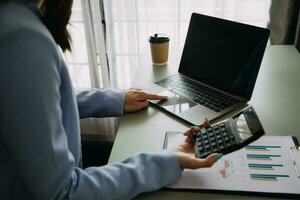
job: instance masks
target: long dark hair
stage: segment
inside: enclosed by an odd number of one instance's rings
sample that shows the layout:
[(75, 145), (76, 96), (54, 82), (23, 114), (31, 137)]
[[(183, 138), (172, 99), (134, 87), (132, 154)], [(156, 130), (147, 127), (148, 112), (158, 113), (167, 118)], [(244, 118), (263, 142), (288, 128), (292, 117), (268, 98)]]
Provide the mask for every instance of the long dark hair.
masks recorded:
[(73, 0), (44, 0), (44, 1), (41, 7), (41, 10), (43, 14), (44, 22), (46, 26), (49, 30), (56, 42), (61, 48), (64, 52), (67, 50), (71, 51), (71, 37), (69, 31), (67, 30), (67, 26), (69, 22), (71, 14), (71, 9), (73, 4)]

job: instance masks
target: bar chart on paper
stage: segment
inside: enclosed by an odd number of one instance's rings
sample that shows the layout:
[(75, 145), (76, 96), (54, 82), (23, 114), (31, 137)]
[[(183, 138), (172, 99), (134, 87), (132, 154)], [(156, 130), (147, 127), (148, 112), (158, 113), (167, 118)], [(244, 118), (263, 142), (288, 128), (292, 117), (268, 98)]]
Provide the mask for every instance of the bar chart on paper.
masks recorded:
[(299, 195), (300, 197), (300, 181), (295, 170), (295, 166), (289, 152), (289, 147), (295, 145), (291, 136), (264, 136), (250, 145), (236, 152), (226, 155), (211, 168), (207, 168), (194, 170), (186, 170), (184, 171), (181, 179), (176, 183), (169, 186), (170, 188), (185, 189), (225, 190), (231, 191), (271, 193)]
[(271, 141), (266, 141), (261, 145), (249, 145), (245, 148), (245, 152), (247, 160), (247, 164), (249, 177), (251, 181), (263, 182), (274, 181), (281, 181), (290, 178), (290, 174), (286, 169), (287, 162), (284, 157), (283, 150), (281, 145), (267, 145), (264, 143), (268, 143)]

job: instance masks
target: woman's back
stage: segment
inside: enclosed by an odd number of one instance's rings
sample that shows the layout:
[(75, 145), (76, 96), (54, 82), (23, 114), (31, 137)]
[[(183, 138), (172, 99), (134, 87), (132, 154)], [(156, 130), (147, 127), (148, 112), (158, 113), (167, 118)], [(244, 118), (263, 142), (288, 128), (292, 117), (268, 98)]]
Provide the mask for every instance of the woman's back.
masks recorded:
[[(64, 150), (70, 151), (72, 154), (71, 163), (66, 165), (71, 168), (79, 165), (80, 159), (79, 129), (78, 122), (79, 118), (75, 99), (67, 70), (56, 44), (48, 30), (43, 24), (41, 18), (41, 14), (37, 7), (32, 3), (23, 4), (11, 2), (0, 2), (0, 58), (1, 62), (0, 73), (0, 83), (1, 87), (0, 100), (0, 173), (1, 180), (0, 185), (0, 200), (13, 199), (33, 199), (30, 195), (33, 191), (27, 191), (28, 185), (24, 186), (22, 180), (30, 180), (29, 184), (43, 186), (42, 182), (38, 183), (41, 174), (45, 174), (45, 179), (48, 170), (56, 170), (59, 172), (60, 165), (51, 167), (57, 157), (53, 156), (58, 152), (52, 152), (53, 144), (64, 146)], [(33, 165), (22, 166), (22, 162), (31, 163)], [(29, 166), (36, 166), (37, 168), (25, 169)], [(63, 156), (61, 155), (62, 162), (60, 163), (63, 167)], [(63, 123), (55, 123), (60, 120)], [(65, 162), (70, 161), (65, 158)], [(35, 188), (42, 191), (41, 188)]]

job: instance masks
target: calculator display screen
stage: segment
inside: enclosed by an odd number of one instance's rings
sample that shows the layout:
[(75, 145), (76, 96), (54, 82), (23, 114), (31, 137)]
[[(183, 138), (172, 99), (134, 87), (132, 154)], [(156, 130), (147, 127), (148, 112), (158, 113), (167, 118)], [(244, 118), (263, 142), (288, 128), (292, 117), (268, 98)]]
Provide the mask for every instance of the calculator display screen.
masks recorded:
[(245, 117), (244, 114), (242, 114), (240, 115), (235, 120), (235, 122), (237, 127), (238, 133), (241, 139), (244, 140), (245, 140), (252, 136), (252, 135), (247, 122)]

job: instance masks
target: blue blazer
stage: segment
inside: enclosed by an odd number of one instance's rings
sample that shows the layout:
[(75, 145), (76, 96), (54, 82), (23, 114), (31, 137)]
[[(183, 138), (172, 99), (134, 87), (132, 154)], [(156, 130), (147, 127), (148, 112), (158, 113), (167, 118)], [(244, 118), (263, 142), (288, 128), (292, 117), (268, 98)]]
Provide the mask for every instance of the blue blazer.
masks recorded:
[(16, 199), (29, 200), (35, 199), (39, 200), (62, 199), (86, 200), (103, 199), (130, 199), (140, 193), (158, 189), (177, 180), (181, 174), (181, 169), (178, 162), (173, 154), (168, 152), (144, 153), (136, 154), (121, 162), (112, 164), (102, 167), (93, 167), (85, 169), (80, 168), (80, 138), (79, 117), (95, 117), (118, 116), (123, 115), (124, 94), (119, 91), (105, 90), (101, 91), (96, 89), (80, 93), (77, 97), (74, 93), (66, 65), (60, 52), (55, 42), (47, 29), (41, 21), (42, 16), (37, 7), (32, 3), (21, 3), (17, 1), (0, 1), (0, 116), (0, 200)]

